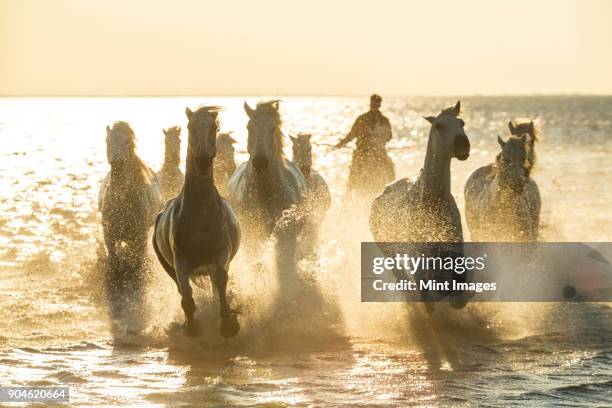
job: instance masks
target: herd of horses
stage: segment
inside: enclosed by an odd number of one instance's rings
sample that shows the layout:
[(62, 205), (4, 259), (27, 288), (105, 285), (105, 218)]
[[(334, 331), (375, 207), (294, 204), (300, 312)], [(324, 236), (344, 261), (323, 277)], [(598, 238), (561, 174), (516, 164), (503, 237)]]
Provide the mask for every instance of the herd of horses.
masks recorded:
[[(308, 133), (291, 137), (293, 152), (292, 161), (285, 156), (279, 101), (259, 102), (253, 110), (246, 102), (243, 107), (248, 117), (248, 161), (236, 166), (234, 160), (234, 140), (229, 133), (219, 133), (218, 106), (202, 106), (194, 111), (186, 109), (188, 138), (185, 174), (180, 169), (180, 127), (165, 128), (165, 155), (162, 170), (156, 174), (136, 154), (134, 132), (127, 122), (115, 122), (112, 127), (107, 126), (107, 156), (111, 169), (100, 190), (99, 205), (109, 265), (129, 276), (146, 257), (148, 230), (154, 225), (152, 244), (161, 265), (177, 286), (186, 320), (184, 328), (188, 335), (196, 335), (202, 330), (194, 317), (195, 305), (190, 280), (200, 276), (209, 276), (218, 296), (221, 320), (220, 332), (223, 337), (234, 337), (241, 328), (226, 295), (229, 268), (240, 247), (242, 232), (247, 251), (258, 251), (269, 238), (274, 239), (277, 265), (282, 276), (295, 266), (299, 255), (315, 253), (319, 228), (331, 203), (330, 191), (322, 175), (312, 168), (312, 147)], [(415, 180), (404, 178), (389, 184), (372, 202), (369, 220), (373, 237), (380, 242), (445, 242), (462, 244), (464, 240), (460, 213), (451, 191), (451, 159), (466, 160), (470, 153), (470, 143), (461, 118), (461, 106), (459, 102), (434, 116), (424, 117), (431, 125), (423, 169)], [(500, 151), (493, 163), (475, 170), (465, 184), (465, 215), (472, 239), (480, 241), (535, 241), (539, 234), (540, 198), (537, 185), (530, 176), (535, 163), (534, 145), (539, 136), (532, 122), (515, 124), (510, 122), (510, 137), (505, 141), (498, 136)], [(308, 248), (300, 252), (295, 249), (302, 244)]]

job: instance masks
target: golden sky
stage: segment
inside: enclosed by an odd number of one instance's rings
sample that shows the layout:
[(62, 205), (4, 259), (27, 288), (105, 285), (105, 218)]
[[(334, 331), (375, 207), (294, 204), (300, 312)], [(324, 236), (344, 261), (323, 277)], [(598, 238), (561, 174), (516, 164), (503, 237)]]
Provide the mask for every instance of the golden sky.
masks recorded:
[(612, 94), (612, 0), (461, 0), (449, 1), (271, 0), (177, 0), (173, 1), (139, 0), (0, 0), (0, 95), (364, 95), (375, 91), (387, 95), (433, 95), (564, 93)]

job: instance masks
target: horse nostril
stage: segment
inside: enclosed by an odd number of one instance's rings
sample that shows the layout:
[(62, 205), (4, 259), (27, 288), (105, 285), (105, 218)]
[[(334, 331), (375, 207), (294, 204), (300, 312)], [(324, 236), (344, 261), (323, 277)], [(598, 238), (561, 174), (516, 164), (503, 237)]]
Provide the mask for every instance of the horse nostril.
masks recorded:
[(453, 145), (453, 149), (456, 157), (460, 160), (465, 160), (469, 157), (470, 147), (470, 142), (465, 134), (460, 134), (455, 137)]

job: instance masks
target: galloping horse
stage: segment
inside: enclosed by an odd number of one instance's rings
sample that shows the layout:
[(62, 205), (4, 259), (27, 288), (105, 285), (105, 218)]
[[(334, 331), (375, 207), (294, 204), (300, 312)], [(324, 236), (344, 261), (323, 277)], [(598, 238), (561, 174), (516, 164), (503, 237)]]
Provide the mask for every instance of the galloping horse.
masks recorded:
[(180, 138), (181, 128), (178, 126), (162, 129), (165, 136), (165, 149), (164, 162), (162, 168), (158, 174), (161, 185), (163, 199), (166, 201), (177, 196), (181, 189), (184, 181), (184, 175), (179, 167), (180, 163), (180, 146), (181, 142)]
[(234, 213), (228, 204), (219, 194), (214, 184), (213, 163), (216, 152), (216, 140), (218, 129), (217, 114), (219, 109), (215, 107), (201, 107), (193, 113), (188, 107), (186, 113), (188, 120), (188, 146), (185, 182), (180, 194), (174, 199), (169, 201), (156, 220), (153, 238), (153, 247), (162, 266), (177, 285), (186, 319), (185, 328), (188, 335), (197, 335), (200, 329), (194, 318), (195, 305), (189, 280), (193, 277), (209, 275), (219, 297), (221, 322), (220, 332), (223, 337), (231, 337), (236, 335), (240, 328), (234, 312), (230, 308), (226, 296), (229, 264), (239, 249), (240, 237), (240, 229)]
[[(498, 135), (498, 140), (501, 150), (494, 163), (477, 169), (469, 177), (465, 186), (465, 201), (466, 219), (473, 241), (524, 241), (529, 242), (538, 240), (541, 200), (538, 186), (530, 176), (536, 158), (534, 145), (537, 140), (537, 133), (532, 122), (516, 125), (510, 122), (509, 127), (512, 135), (506, 142)], [(526, 132), (517, 135), (521, 130)]]
[(304, 225), (304, 234), (305, 239), (316, 246), (319, 234), (319, 228), (324, 218), (327, 211), (331, 205), (331, 195), (328, 185), (325, 180), (319, 172), (312, 168), (312, 145), (310, 140), (311, 134), (300, 133), (297, 137), (290, 136), (292, 143), (293, 161), (300, 169), (306, 180), (307, 189), (304, 201), (304, 205), (308, 210), (309, 215)]
[(236, 170), (235, 157), (234, 159), (235, 149), (233, 145), (237, 141), (231, 137), (231, 132), (228, 133), (219, 133), (216, 141), (217, 151), (217, 155), (215, 158), (214, 162), (215, 184), (223, 197), (227, 197), (227, 185), (230, 178)]
[[(370, 229), (377, 242), (415, 242), (414, 254), (427, 254), (430, 246), (420, 247), (417, 243), (444, 242), (442, 243), (457, 243), (449, 246), (451, 252), (463, 254), (463, 236), (460, 214), (451, 191), (451, 178), (450, 165), (452, 159), (467, 160), (470, 150), (470, 144), (465, 132), (463, 120), (459, 118), (460, 110), (460, 101), (454, 106), (446, 108), (438, 115), (424, 118), (431, 123), (424, 166), (415, 182), (405, 178), (388, 185), (383, 192), (373, 202), (370, 214)], [(426, 299), (428, 294), (423, 294)], [(402, 276), (397, 278), (406, 279)]]
[[(273, 231), (278, 231), (277, 223), (285, 211), (301, 203), (306, 189), (306, 180), (298, 167), (292, 162), (286, 159), (283, 150), (283, 135), (281, 131), (282, 124), (279, 109), (278, 101), (259, 102), (254, 110), (245, 101), (244, 108), (249, 118), (248, 127), (248, 144), (247, 149), (250, 156), (248, 161), (239, 166), (229, 181), (228, 189), (230, 202), (234, 205), (240, 218), (248, 225), (246, 229), (249, 234), (255, 234), (255, 239), (264, 239), (272, 235)], [(287, 238), (295, 240), (295, 234), (290, 234)]]
[(535, 126), (533, 121), (519, 123), (515, 124), (513, 121), (509, 121), (508, 125), (511, 135), (520, 136), (526, 133), (530, 136), (530, 148), (528, 152), (527, 160), (531, 163), (532, 168), (535, 164), (536, 160), (535, 147), (535, 142), (539, 140), (539, 131)]
[(138, 276), (141, 272), (142, 263), (146, 257), (146, 244), (148, 230), (162, 204), (162, 200), (159, 183), (155, 174), (137, 155), (135, 149), (135, 133), (127, 122), (119, 121), (106, 128), (107, 159), (112, 169), (103, 182), (99, 191), (98, 208), (101, 213), (105, 245), (107, 249), (110, 269), (109, 284), (122, 286), (134, 280), (138, 280)]

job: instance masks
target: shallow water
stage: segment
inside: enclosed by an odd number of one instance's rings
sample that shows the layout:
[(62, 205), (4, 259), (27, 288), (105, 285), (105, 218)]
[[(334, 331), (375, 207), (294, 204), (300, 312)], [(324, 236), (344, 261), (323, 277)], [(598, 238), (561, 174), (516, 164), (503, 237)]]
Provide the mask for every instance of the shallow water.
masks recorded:
[[(200, 339), (183, 336), (180, 302), (172, 281), (153, 260), (146, 291), (139, 296), (138, 307), (126, 308), (120, 320), (111, 325), (100, 274), (100, 230), (96, 204), (99, 183), (107, 170), (103, 127), (114, 120), (128, 120), (137, 131), (139, 155), (157, 170), (161, 166), (163, 145), (162, 127), (185, 123), (184, 107), (213, 102), (227, 108), (220, 115), (222, 131), (234, 130), (242, 161), (247, 142), (242, 98), (102, 98), (56, 99), (0, 98), (0, 287), (0, 385), (69, 385), (73, 406), (145, 405), (150, 406), (331, 406), (448, 405), (612, 406), (612, 310), (609, 304), (479, 304), (456, 312), (437, 307), (433, 319), (425, 319), (421, 307), (398, 304), (362, 304), (359, 300), (359, 242), (371, 240), (367, 224), (368, 203), (342, 203), (351, 149), (331, 150), (328, 146), (346, 133), (356, 115), (365, 109), (366, 98), (285, 98), (281, 104), (286, 133), (313, 132), (315, 167), (325, 176), (332, 189), (334, 202), (323, 228), (319, 261), (300, 266), (300, 289), (289, 297), (281, 291), (269, 259), (258, 265), (240, 253), (232, 265), (230, 286), (243, 328), (238, 337), (225, 342), (219, 337), (217, 310), (206, 281), (197, 292), (198, 315), (207, 329)], [(453, 162), (453, 191), (462, 210), (464, 181), (473, 169), (492, 160), (497, 151), (496, 134), (506, 136), (509, 118), (535, 117), (544, 137), (538, 148), (540, 162), (535, 176), (543, 196), (544, 239), (551, 241), (612, 241), (612, 191), (609, 187), (612, 170), (612, 98), (529, 97), (462, 98), (472, 154), (466, 162)], [(449, 98), (388, 98), (383, 106), (395, 129), (390, 147), (398, 176), (415, 176), (422, 164), (428, 126), (421, 116), (432, 114), (456, 101)]]

